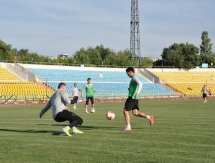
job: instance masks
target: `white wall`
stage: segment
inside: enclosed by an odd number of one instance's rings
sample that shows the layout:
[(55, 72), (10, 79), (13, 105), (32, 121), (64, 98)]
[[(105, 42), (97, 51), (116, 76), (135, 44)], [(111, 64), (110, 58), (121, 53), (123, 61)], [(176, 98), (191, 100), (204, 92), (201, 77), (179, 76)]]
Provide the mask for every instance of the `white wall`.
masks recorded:
[(68, 66), (52, 65), (38, 65), (34, 64), (36, 65), (32, 64), (18, 64), (24, 67), (25, 68), (38, 68), (51, 69), (72, 70), (77, 70), (92, 71), (110, 71), (125, 72), (126, 69), (124, 68), (105, 68), (89, 67), (78, 67)]
[(4, 68), (6, 68), (6, 63), (0, 62), (0, 66)]

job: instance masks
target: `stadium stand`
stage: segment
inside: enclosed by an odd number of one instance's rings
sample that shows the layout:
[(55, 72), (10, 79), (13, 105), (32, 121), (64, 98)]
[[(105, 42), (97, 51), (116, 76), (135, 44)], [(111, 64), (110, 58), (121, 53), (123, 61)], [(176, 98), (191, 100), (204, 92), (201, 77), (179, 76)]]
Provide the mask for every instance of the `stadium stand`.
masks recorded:
[(166, 84), (166, 85), (170, 86), (177, 91), (181, 92), (182, 94), (189, 95), (200, 95), (202, 94), (201, 90), (204, 84), (206, 84), (206, 87), (209, 89), (207, 90), (211, 89), (212, 92), (215, 92), (215, 80), (214, 82), (215, 71), (211, 69), (209, 70), (195, 70), (186, 71), (176, 70), (172, 71), (168, 70), (169, 71), (163, 70), (163, 72), (150, 69), (151, 72), (160, 78), (161, 82)]
[(2, 67), (0, 65), (0, 80), (3, 81), (12, 81), (17, 82), (15, 81), (20, 81), (17, 77), (12, 74)]
[[(92, 82), (97, 93), (97, 97), (106, 97), (104, 98), (111, 97), (127, 97), (128, 91), (128, 87), (130, 80), (126, 74), (124, 69), (92, 68), (82, 68), (63, 66), (39, 66), (25, 65), (30, 71), (36, 74), (40, 78), (43, 83), (46, 83), (46, 79), (48, 85), (55, 89), (57, 89), (58, 82), (66, 82), (68, 89), (68, 93), (71, 94), (72, 88), (74, 83), (77, 83), (79, 89), (82, 89), (88, 77), (92, 78)], [(177, 96), (177, 94), (169, 89), (157, 83), (153, 83), (149, 81), (145, 78), (139, 74), (137, 74), (144, 85), (141, 91), (141, 96), (147, 97), (164, 96)], [(101, 71), (105, 77), (102, 80), (100, 77)]]
[(46, 98), (46, 95), (50, 96), (53, 93), (49, 90), (45, 90), (47, 89), (41, 85), (41, 84), (33, 82), (23, 82), (18, 78), (14, 75), (2, 67), (0, 65), (0, 100), (2, 99), (6, 100), (9, 98), (14, 97), (12, 98), (16, 100), (21, 99), (25, 99), (25, 100), (30, 98), (33, 99), (37, 99)]
[(46, 95), (46, 92), (49, 95), (52, 93), (48, 92), (45, 91), (47, 90), (42, 87), (38, 85), (33, 82), (4, 82), (0, 84), (0, 95), (5, 95), (9, 96), (13, 95), (24, 96), (24, 95), (29, 96), (36, 95), (40, 95), (40, 99), (42, 95)]

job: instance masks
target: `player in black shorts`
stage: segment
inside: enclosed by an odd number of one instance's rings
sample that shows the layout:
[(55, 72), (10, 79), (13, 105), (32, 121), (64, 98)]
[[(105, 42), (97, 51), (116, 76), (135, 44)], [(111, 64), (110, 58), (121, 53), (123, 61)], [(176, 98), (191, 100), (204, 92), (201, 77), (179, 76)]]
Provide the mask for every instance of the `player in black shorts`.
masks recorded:
[(126, 70), (127, 75), (131, 78), (130, 84), (129, 87), (129, 94), (124, 107), (123, 113), (125, 118), (126, 124), (126, 126), (123, 131), (130, 131), (131, 129), (130, 120), (129, 111), (133, 110), (132, 111), (133, 115), (136, 116), (149, 119), (150, 125), (153, 125), (154, 123), (154, 117), (152, 116), (146, 115), (145, 113), (141, 112), (139, 112), (139, 106), (138, 101), (139, 103), (140, 96), (139, 94), (142, 88), (142, 84), (139, 78), (135, 75), (134, 68), (132, 67), (128, 67)]
[(93, 103), (94, 105), (94, 97), (86, 97), (86, 105), (90, 104), (89, 103), (90, 100), (92, 105)]
[(89, 99), (91, 102), (91, 110), (95, 109), (94, 108), (94, 95), (96, 91), (95, 91), (92, 83), (91, 82), (91, 78), (88, 78), (87, 80), (87, 84), (83, 87), (82, 91), (82, 95), (85, 89), (86, 93), (86, 104), (85, 105), (86, 113), (89, 113), (88, 110)]
[(74, 83), (74, 86), (72, 90), (72, 96), (74, 101), (76, 101), (73, 106), (73, 109), (76, 110), (77, 110), (77, 103), (79, 96), (79, 91), (82, 91), (79, 89), (78, 88), (76, 83)]
[(205, 84), (202, 89), (203, 95), (204, 103), (207, 103), (207, 93), (208, 91)]
[(40, 115), (40, 119), (52, 106), (52, 115), (54, 120), (58, 122), (60, 122), (69, 121), (69, 125), (62, 129), (61, 131), (68, 136), (72, 136), (71, 135), (69, 131), (70, 129), (74, 130), (71, 132), (74, 134), (80, 134), (84, 133), (76, 128), (77, 125), (81, 125), (83, 123), (83, 119), (74, 113), (67, 110), (67, 104), (73, 104), (78, 101), (70, 100), (66, 91), (66, 84), (64, 83), (60, 83), (58, 86), (58, 90), (52, 95), (49, 101), (45, 107), (41, 110)]

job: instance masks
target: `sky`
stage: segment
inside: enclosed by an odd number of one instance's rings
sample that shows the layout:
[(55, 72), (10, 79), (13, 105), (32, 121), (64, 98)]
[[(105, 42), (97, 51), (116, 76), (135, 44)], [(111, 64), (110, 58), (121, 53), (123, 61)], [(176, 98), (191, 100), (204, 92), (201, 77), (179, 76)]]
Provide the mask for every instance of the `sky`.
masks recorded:
[[(101, 44), (115, 51), (125, 50), (130, 48), (130, 22), (131, 0), (43, 0), (0, 0), (0, 39), (18, 49), (25, 48), (32, 52), (36, 52), (45, 56), (56, 56), (59, 54), (65, 53), (71, 56), (82, 47), (87, 48), (91, 46), (94, 47)], [(189, 43), (199, 47), (201, 43), (201, 35), (203, 31), (208, 31), (210, 40), (213, 45), (213, 51), (215, 51), (215, 0), (209, 0), (139, 0), (140, 30), (140, 45), (142, 57), (156, 57), (161, 58), (160, 56), (164, 47), (168, 47), (174, 43)]]

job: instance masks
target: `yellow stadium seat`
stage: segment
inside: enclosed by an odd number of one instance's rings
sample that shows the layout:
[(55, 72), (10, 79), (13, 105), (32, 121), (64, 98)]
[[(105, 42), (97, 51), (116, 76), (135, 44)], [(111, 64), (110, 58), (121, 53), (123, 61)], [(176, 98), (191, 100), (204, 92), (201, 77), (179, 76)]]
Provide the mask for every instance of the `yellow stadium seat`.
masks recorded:
[(212, 93), (215, 92), (215, 72), (211, 71), (195, 71), (185, 72), (187, 71), (179, 72), (153, 72), (152, 70), (152, 74), (153, 73), (157, 76), (166, 84), (170, 86), (177, 91), (183, 93), (181, 94), (190, 95), (201, 95), (202, 93), (201, 91), (204, 84), (206, 84), (206, 87), (212, 91)]

